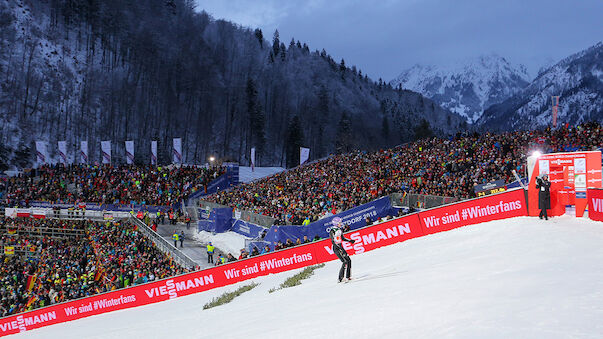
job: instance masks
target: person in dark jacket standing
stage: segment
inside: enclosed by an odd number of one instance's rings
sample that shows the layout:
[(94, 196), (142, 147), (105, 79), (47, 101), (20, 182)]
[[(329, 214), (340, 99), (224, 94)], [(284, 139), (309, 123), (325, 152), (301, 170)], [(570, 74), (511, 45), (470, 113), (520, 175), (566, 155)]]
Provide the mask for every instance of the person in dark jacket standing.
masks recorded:
[(329, 231), (329, 235), (332, 243), (333, 251), (336, 255), (342, 262), (342, 265), (339, 274), (338, 282), (342, 282), (344, 278), (344, 272), (347, 279), (344, 281), (349, 281), (351, 278), (351, 260), (349, 256), (345, 250), (343, 246), (343, 241), (350, 242), (353, 244), (356, 240), (345, 238), (342, 230), (343, 226), (341, 218), (335, 217), (333, 220), (333, 225)]
[(550, 188), (551, 184), (548, 180), (548, 175), (544, 174), (543, 176), (537, 179), (536, 183), (536, 187), (539, 191), (538, 200), (539, 209), (541, 210), (539, 216), (540, 219), (545, 218), (545, 220), (548, 220), (547, 209), (550, 209)]

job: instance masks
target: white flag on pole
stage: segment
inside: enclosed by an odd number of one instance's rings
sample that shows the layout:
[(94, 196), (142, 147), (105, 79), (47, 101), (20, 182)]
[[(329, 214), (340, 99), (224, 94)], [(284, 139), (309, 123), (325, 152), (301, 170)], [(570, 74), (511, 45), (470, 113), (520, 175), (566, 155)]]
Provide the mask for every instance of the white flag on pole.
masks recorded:
[(66, 147), (66, 141), (58, 141), (58, 145), (59, 161), (63, 164), (67, 164), (67, 157), (66, 152), (67, 154)]
[(111, 141), (101, 141), (101, 150), (102, 160), (102, 164), (111, 164)]
[(37, 162), (39, 166), (47, 163), (48, 156), (47, 154), (46, 143), (43, 141), (36, 141), (36, 146)]
[(251, 150), (250, 158), (251, 160), (251, 167), (253, 173), (255, 166), (255, 151), (256, 151), (255, 147), (252, 147)]
[(133, 164), (134, 162), (134, 141), (125, 141), (126, 159), (127, 164)]
[(86, 141), (81, 141), (80, 154), (80, 159), (81, 163), (86, 164), (88, 164), (89, 159), (88, 154), (88, 142)]
[(174, 138), (173, 141), (173, 163), (176, 164), (182, 164), (182, 142), (181, 138)]
[(300, 147), (300, 165), (301, 165), (306, 162), (309, 158), (309, 156), (310, 148), (308, 148)]
[(157, 165), (157, 141), (153, 140), (152, 142), (151, 140), (151, 164), (153, 165)]

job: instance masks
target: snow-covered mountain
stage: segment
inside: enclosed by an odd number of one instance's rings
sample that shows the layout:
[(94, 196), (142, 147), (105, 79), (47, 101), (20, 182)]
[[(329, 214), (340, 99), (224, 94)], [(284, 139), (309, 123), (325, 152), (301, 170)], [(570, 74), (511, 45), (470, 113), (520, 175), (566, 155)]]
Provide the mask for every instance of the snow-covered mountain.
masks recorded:
[(530, 85), (514, 96), (497, 105), (488, 108), (477, 123), (478, 126), (493, 130), (510, 130), (545, 127), (552, 124), (552, 96), (560, 96), (558, 118), (558, 123), (574, 125), (589, 121), (603, 121), (603, 43), (599, 42), (598, 44), (568, 57), (539, 74)]
[(395, 79), (391, 81), (393, 87), (401, 86), (406, 89), (418, 92), (438, 103), (443, 107), (464, 116), (468, 122), (472, 123), (479, 119), (483, 111), (490, 106), (501, 102), (523, 89), (529, 82), (529, 77), (526, 68), (522, 65), (513, 65), (503, 57), (494, 54), (456, 62), (446, 66), (432, 66), (416, 65), (404, 71)]

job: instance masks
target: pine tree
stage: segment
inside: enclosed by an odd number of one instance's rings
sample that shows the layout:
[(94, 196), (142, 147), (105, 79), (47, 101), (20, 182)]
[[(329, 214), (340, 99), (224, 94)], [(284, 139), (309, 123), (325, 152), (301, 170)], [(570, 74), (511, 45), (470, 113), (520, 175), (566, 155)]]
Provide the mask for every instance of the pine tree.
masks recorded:
[(263, 49), (263, 34), (261, 29), (257, 28), (256, 28), (254, 33), (255, 33), (256, 38), (257, 38), (261, 48)]
[(415, 139), (423, 139), (432, 137), (434, 134), (430, 126), (429, 122), (428, 122), (423, 118), (421, 122), (415, 129)]
[(260, 157), (265, 145), (265, 118), (257, 99), (257, 90), (255, 84), (250, 77), (247, 82), (246, 90), (247, 102), (248, 125), (251, 130), (248, 134), (249, 143), (249, 147), (255, 146)]
[(299, 165), (299, 151), (303, 144), (303, 135), (301, 122), (298, 116), (294, 116), (289, 125), (287, 130), (286, 145), (286, 163), (288, 168), (295, 167)]
[(350, 152), (352, 148), (352, 138), (351, 121), (346, 112), (344, 112), (339, 122), (338, 127), (335, 147), (338, 154), (342, 154)]
[(389, 145), (389, 135), (390, 133), (388, 116), (386, 115), (385, 114), (382, 121), (382, 125), (381, 132), (382, 136), (385, 141), (386, 146)]
[(278, 55), (280, 51), (280, 43), (279, 34), (278, 30), (275, 30), (273, 37), (273, 46), (272, 44), (273, 53), (275, 57), (278, 56)]
[(284, 61), (286, 60), (286, 47), (284, 43), (281, 43), (280, 48), (280, 50), (281, 60)]

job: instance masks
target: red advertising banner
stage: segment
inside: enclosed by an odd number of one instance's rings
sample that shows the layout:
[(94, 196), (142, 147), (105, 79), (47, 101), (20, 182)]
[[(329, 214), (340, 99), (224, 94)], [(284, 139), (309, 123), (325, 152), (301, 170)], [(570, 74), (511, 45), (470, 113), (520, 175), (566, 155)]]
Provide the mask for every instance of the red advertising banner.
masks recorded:
[(51, 306), (9, 317), (0, 320), (0, 336), (21, 332), (53, 324), (60, 323), (109, 312), (154, 303), (227, 285), (264, 275), (281, 272), (316, 264), (315, 254), (316, 242), (308, 245), (288, 249), (192, 273), (94, 296)]
[[(343, 242), (344, 249), (351, 255), (362, 253), (417, 237), (423, 236), (418, 213), (361, 229), (345, 234), (346, 238), (355, 240), (354, 244)], [(316, 254), (319, 263), (337, 259), (332, 249), (331, 240), (324, 240), (317, 243)]]
[(453, 229), (458, 227), (495, 220), (527, 215), (527, 210), (525, 202), (525, 197), (523, 188), (502, 193), (465, 201), (418, 213), (422, 228), (425, 235)]
[[(336, 259), (329, 240), (321, 241), (287, 249), (175, 277), (46, 307), (32, 311), (0, 319), (0, 336), (21, 332), (41, 327), (123, 309), (159, 302), (232, 284), (260, 276), (287, 271)], [(344, 243), (344, 247), (350, 255), (358, 254), (421, 236), (481, 222), (526, 215), (525, 197), (522, 188), (417, 213), (347, 233), (345, 237), (356, 240), (354, 244)]]
[(588, 210), (589, 218), (593, 220), (599, 221), (603, 221), (603, 189), (598, 189), (588, 188), (587, 193), (588, 206)]

